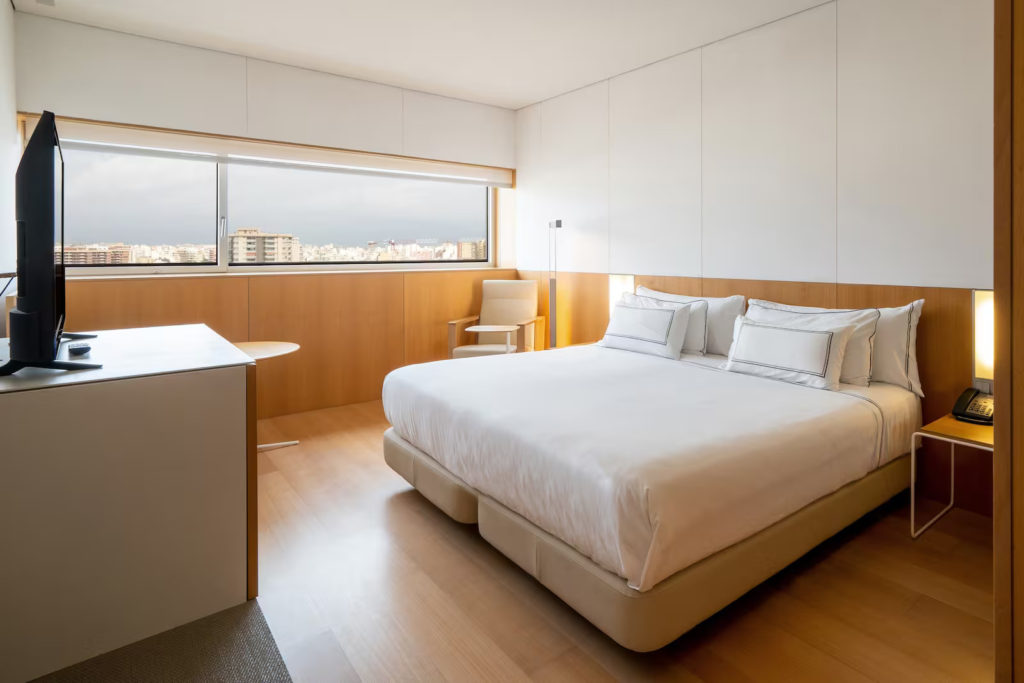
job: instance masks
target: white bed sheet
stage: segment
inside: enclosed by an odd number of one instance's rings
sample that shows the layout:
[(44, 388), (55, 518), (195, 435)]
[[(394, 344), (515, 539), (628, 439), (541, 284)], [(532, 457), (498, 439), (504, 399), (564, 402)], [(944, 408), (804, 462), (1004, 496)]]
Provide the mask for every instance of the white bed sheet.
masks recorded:
[[(908, 453), (911, 435), (921, 427), (922, 419), (920, 398), (913, 393), (899, 386), (885, 383), (875, 383), (868, 387), (849, 384), (840, 384), (839, 392), (852, 394), (875, 403), (882, 412), (885, 428), (878, 467), (904, 454)], [(682, 354), (681, 361), (724, 371), (727, 357), (722, 355)]]
[(682, 362), (599, 346), (582, 346), (550, 351), (435, 362), (404, 367), (386, 376), (383, 392), (384, 409), (396, 432), (470, 485), (513, 510), (644, 592), (678, 571), (770, 525), (906, 451), (910, 433), (920, 424), (919, 400), (912, 393), (895, 386), (849, 387), (832, 392), (720, 370), (721, 357), (686, 356)]

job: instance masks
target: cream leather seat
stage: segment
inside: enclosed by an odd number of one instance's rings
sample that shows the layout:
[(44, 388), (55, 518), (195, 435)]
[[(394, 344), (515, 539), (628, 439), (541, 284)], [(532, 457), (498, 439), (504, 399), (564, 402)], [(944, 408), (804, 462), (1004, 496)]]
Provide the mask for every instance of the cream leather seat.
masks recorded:
[[(449, 358), (463, 358), (534, 350), (536, 340), (543, 338), (544, 317), (537, 315), (537, 283), (533, 280), (486, 280), (482, 282), (483, 290), (481, 310), (480, 315), (449, 321)], [(475, 324), (493, 326), (515, 326), (515, 331), (511, 333), (511, 344), (507, 344), (508, 332), (478, 332), (476, 344), (459, 344), (465, 336), (474, 332), (465, 328)]]

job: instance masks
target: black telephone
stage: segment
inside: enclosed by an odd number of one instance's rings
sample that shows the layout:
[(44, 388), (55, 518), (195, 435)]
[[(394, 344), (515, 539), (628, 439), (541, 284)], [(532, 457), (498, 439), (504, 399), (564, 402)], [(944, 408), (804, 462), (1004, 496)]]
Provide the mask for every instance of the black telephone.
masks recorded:
[(958, 420), (975, 424), (988, 425), (993, 424), (994, 402), (993, 396), (973, 388), (968, 388), (958, 397), (952, 412), (953, 416)]

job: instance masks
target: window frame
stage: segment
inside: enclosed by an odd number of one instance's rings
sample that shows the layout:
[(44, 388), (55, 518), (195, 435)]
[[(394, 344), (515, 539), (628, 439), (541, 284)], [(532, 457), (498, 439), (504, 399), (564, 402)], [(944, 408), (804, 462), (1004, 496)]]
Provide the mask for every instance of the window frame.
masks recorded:
[[(212, 158), (217, 165), (216, 245), (218, 262), (214, 264), (145, 264), (125, 265), (101, 264), (65, 267), (69, 278), (90, 278), (155, 276), (187, 277), (204, 275), (441, 270), (476, 270), (497, 268), (499, 260), (499, 189), (514, 189), (514, 170), (502, 168), (347, 150), (308, 145), (251, 139), (59, 117), (57, 125), (74, 131), (67, 138), (75, 144), (148, 156)], [(437, 179), (474, 184), (486, 188), (486, 229), (487, 257), (483, 260), (376, 262), (304, 262), (230, 265), (227, 185), (230, 165), (246, 163), (302, 168), (319, 167), (338, 172), (402, 177), (433, 176)], [(19, 126), (25, 145), (39, 115), (19, 113)]]

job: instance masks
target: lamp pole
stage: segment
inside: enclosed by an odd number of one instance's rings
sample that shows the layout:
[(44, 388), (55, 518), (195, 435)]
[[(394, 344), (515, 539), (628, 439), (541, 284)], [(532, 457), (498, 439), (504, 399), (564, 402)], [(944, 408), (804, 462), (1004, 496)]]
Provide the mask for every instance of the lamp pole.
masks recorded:
[(556, 348), (557, 342), (557, 231), (562, 228), (562, 219), (558, 219), (549, 221), (549, 334), (549, 348)]

